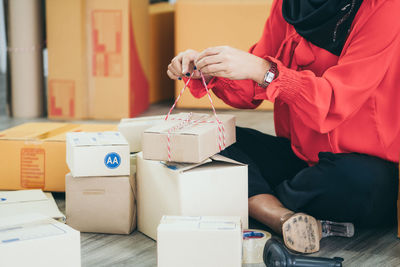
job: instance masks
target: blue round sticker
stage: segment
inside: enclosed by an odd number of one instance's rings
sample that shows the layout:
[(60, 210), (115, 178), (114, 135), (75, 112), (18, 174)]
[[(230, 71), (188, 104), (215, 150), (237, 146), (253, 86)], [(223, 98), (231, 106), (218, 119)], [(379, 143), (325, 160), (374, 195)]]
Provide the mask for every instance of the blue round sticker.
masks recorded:
[(110, 169), (115, 169), (120, 166), (121, 160), (121, 158), (119, 154), (115, 152), (111, 152), (106, 155), (104, 161), (105, 166)]

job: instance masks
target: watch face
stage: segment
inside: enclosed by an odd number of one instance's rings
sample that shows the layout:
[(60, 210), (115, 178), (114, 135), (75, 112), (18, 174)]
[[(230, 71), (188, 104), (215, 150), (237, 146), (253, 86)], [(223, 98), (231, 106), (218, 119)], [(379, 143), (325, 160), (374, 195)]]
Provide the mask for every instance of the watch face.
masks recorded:
[(265, 77), (265, 82), (270, 83), (273, 81), (275, 74), (271, 72), (268, 72)]

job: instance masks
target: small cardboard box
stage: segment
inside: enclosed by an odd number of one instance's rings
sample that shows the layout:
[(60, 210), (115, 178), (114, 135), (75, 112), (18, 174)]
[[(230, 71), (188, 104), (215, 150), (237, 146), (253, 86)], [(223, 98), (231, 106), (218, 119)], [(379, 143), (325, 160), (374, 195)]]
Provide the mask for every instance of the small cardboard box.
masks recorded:
[[(235, 116), (229, 115), (218, 115), (218, 118), (222, 123), (224, 131), (221, 133), (218, 128), (218, 124), (214, 115), (194, 113), (181, 113), (172, 118), (164, 121), (157, 125), (146, 130), (143, 135), (143, 156), (145, 159), (158, 160), (168, 160), (168, 132), (172, 129), (170, 136), (170, 149), (171, 161), (178, 162), (199, 163), (219, 152), (221, 142), (224, 138), (225, 148), (236, 142)], [(184, 122), (189, 119), (189, 124)]]
[(157, 253), (158, 263), (158, 267), (184, 267), (188, 266), (199, 267), (207, 266), (208, 267), (242, 267), (242, 233), (240, 217), (186, 217), (164, 216), (161, 221), (158, 227)]
[(70, 173), (66, 175), (66, 208), (67, 224), (72, 227), (82, 232), (91, 232), (115, 234), (130, 234), (136, 226), (135, 187), (134, 175), (128, 176), (102, 177), (92, 177), (86, 178), (73, 177)]
[(243, 228), (248, 229), (248, 172), (247, 165), (242, 164), (224, 157), (218, 154), (200, 164), (181, 164), (167, 165), (162, 162), (143, 159), (142, 155), (139, 153), (137, 159), (137, 194), (138, 216), (138, 230), (153, 239), (156, 239), (156, 235), (157, 227), (163, 215), (190, 216), (241, 216)]
[(31, 266), (52, 267), (57, 266), (62, 267), (81, 266), (80, 239), (80, 234), (79, 232), (64, 224), (42, 215), (27, 214), (17, 216), (1, 218), (0, 227), (0, 266), (14, 267), (27, 266)]
[[(258, 42), (262, 35), (264, 26), (270, 12), (272, 0), (211, 0), (207, 1), (203, 0), (182, 0), (176, 2), (175, 11), (175, 54), (190, 49), (201, 51), (209, 47), (215, 46), (228, 45), (245, 51), (249, 50), (251, 46)], [(190, 91), (186, 90), (177, 106), (181, 108), (209, 108), (210, 104), (207, 96), (197, 99), (191, 95)], [(216, 96), (211, 92), (214, 104), (216, 108), (227, 109), (233, 109)], [(273, 110), (273, 105), (270, 101), (265, 101), (257, 108), (263, 110)], [(182, 81), (176, 81), (175, 95), (178, 96), (183, 86)], [(207, 19), (204, 19), (205, 14), (207, 14)], [(193, 29), (197, 32), (193, 35)]]
[(131, 119), (122, 119), (118, 127), (119, 132), (125, 137), (129, 144), (130, 148), (130, 152), (133, 153), (142, 151), (142, 137), (143, 133), (146, 129), (150, 128), (155, 125), (161, 123), (165, 118), (165, 116), (149, 116), (147, 117), (143, 117)]
[(130, 176), (129, 149), (129, 145), (125, 138), (118, 132), (101, 132), (93, 133), (80, 132), (76, 133), (67, 133), (67, 147), (66, 152), (67, 164), (71, 172), (72, 176), (76, 177), (115, 176)]
[(0, 132), (0, 190), (9, 190), (32, 189), (39, 188), (45, 191), (53, 191), (64, 192), (65, 188), (65, 176), (69, 171), (66, 162), (66, 153), (65, 136), (67, 132), (76, 132), (85, 131), (87, 132), (110, 131), (116, 130), (117, 125), (107, 124), (79, 124), (57, 123), (44, 123), (28, 123)]

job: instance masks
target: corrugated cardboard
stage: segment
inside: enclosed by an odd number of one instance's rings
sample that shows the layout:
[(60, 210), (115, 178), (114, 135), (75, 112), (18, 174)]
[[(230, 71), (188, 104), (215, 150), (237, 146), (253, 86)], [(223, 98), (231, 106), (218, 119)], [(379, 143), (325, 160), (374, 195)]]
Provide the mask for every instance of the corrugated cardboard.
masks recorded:
[(188, 217), (164, 216), (161, 221), (158, 227), (157, 252), (157, 259), (158, 267), (185, 267), (189, 266), (198, 267), (204, 266), (211, 267), (242, 267), (242, 233), (240, 217)]
[(130, 175), (129, 158), (129, 144), (120, 132), (72, 132), (67, 134), (66, 161), (72, 175), (75, 177), (106, 176), (119, 176)]
[(146, 160), (139, 154), (137, 160), (137, 194), (138, 216), (138, 230), (153, 239), (157, 238), (157, 227), (163, 215), (190, 216), (240, 216), (244, 229), (248, 229), (248, 171), (247, 166), (221, 156), (217, 155), (201, 164), (176, 164), (167, 166), (163, 163), (158, 161)]
[(174, 56), (174, 5), (169, 3), (156, 3), (149, 6), (150, 20), (150, 96), (149, 94), (150, 103), (153, 103), (168, 99), (173, 99), (174, 93), (174, 81), (170, 79), (166, 73), (169, 64)]
[(56, 119), (80, 119), (89, 117), (88, 109), (87, 74), (86, 38), (85, 13), (85, 1), (81, 0), (52, 0), (46, 2), (46, 16), (48, 59), (48, 117)]
[(89, 69), (88, 74), (89, 102), (89, 113), (91, 118), (100, 119), (118, 119), (135, 116), (148, 108), (149, 80), (149, 24), (148, 1), (138, 0), (86, 0), (86, 18), (88, 30), (87, 36)]
[(5, 191), (0, 191), (0, 213), (1, 217), (5, 217), (18, 215), (26, 213), (37, 213), (65, 222), (65, 216), (60, 212), (56, 203), (51, 193), (43, 193), (43, 191), (39, 189), (35, 189), (33, 190)]
[(56, 191), (63, 192), (65, 189), (65, 176), (69, 171), (66, 162), (66, 151), (65, 138), (66, 132), (73, 131), (77, 132), (80, 131), (109, 131), (116, 130), (116, 125), (106, 124), (78, 124), (56, 123), (28, 123), (0, 132), (0, 190), (9, 190), (30, 189), (39, 188), (45, 191)]
[(31, 266), (52, 267), (56, 266), (63, 267), (77, 267), (81, 266), (80, 236), (79, 232), (64, 224), (42, 215), (28, 214), (18, 216), (1, 218), (0, 227), (0, 266), (14, 267), (27, 266)]
[(72, 227), (82, 232), (91, 232), (115, 234), (130, 234), (136, 226), (135, 187), (134, 175), (128, 176), (100, 177), (90, 177), (84, 178), (72, 177), (72, 174), (66, 174), (66, 206), (67, 224)]
[(67, 119), (74, 118), (117, 119), (136, 116), (148, 107), (149, 75), (149, 23), (148, 2), (140, 0), (73, 0), (66, 2), (58, 0), (55, 1), (47, 1), (47, 26), (49, 58), (49, 91), (48, 95), (49, 109), (49, 117)]
[(224, 130), (220, 133), (216, 119), (213, 115), (194, 113), (189, 117), (189, 113), (180, 113), (169, 119), (163, 121), (159, 124), (146, 130), (143, 134), (143, 138), (142, 142), (143, 148), (143, 156), (145, 159), (158, 160), (168, 160), (168, 130), (175, 128), (189, 118), (191, 122), (171, 132), (170, 139), (171, 161), (178, 162), (199, 163), (219, 152), (219, 148), (220, 140), (224, 139), (225, 148), (236, 142), (235, 117), (231, 115), (218, 115), (218, 118), (222, 123)]
[[(270, 11), (272, 0), (214, 0), (210, 1), (198, 0), (181, 0), (176, 3), (175, 40), (175, 54), (190, 49), (200, 51), (213, 46), (228, 45), (246, 51), (261, 38), (265, 23)], [(187, 89), (178, 104), (178, 107), (185, 108), (210, 108), (210, 103), (206, 96), (200, 99), (194, 98)], [(217, 108), (232, 108), (224, 103), (212, 93), (213, 102)], [(272, 110), (273, 104), (265, 100), (258, 109), (265, 110)], [(179, 94), (184, 84), (180, 81), (176, 81), (175, 94)]]

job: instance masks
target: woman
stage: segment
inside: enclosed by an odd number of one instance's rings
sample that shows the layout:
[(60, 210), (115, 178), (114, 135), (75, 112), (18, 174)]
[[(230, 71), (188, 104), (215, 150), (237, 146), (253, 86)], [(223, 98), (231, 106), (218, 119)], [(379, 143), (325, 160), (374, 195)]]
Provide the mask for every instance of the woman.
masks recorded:
[[(398, 182), (398, 171), (397, 164), (400, 152), (400, 119), (397, 109), (400, 98), (400, 22), (396, 14), (400, 9), (400, 0), (275, 0), (260, 41), (251, 48), (249, 53), (229, 47), (212, 47), (200, 52), (188, 50), (176, 56), (169, 65), (167, 73), (171, 79), (181, 79), (194, 71), (189, 87), (194, 97), (203, 97), (205, 91), (199, 78), (202, 73), (213, 92), (226, 103), (237, 108), (255, 108), (264, 100), (274, 101), (274, 118), (277, 138), (249, 129), (237, 128), (237, 143), (222, 153), (249, 165), (249, 215), (282, 234), (286, 245), (293, 250), (308, 253), (318, 251), (320, 238), (329, 235), (352, 236), (351, 222), (361, 226), (377, 226), (394, 221)], [(349, 223), (331, 223), (323, 220)]]

